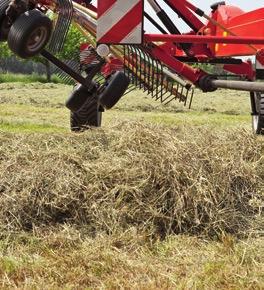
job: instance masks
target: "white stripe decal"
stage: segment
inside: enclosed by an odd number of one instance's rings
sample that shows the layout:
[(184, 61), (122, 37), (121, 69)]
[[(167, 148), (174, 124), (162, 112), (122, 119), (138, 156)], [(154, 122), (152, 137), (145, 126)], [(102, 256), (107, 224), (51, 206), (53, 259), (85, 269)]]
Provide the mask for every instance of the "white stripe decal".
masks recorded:
[(141, 43), (142, 33), (142, 23), (141, 23), (136, 27), (135, 28), (135, 29), (130, 32), (120, 43), (127, 44), (131, 43), (136, 44), (138, 43), (139, 44)]
[(117, 0), (117, 2), (109, 9), (103, 14), (102, 14), (98, 20), (97, 39), (99, 40), (116, 24), (130, 11), (142, 0)]
[(264, 65), (262, 64), (257, 60), (256, 61), (256, 69), (264, 69)]

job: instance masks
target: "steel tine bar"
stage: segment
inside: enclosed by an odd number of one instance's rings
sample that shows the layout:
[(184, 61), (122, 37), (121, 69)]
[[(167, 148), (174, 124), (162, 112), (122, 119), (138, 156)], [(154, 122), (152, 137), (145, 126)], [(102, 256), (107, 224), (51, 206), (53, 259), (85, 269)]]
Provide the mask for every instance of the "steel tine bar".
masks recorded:
[[(163, 96), (167, 95), (169, 92), (168, 88), (169, 84), (168, 79), (166, 82), (166, 86), (164, 86), (165, 90)], [(166, 102), (167, 97), (166, 98), (162, 98), (162, 102), (161, 100), (162, 104), (165, 100)]]
[[(177, 84), (176, 93), (172, 92), (175, 90), (174, 84), (173, 86), (173, 83), (172, 83), (170, 91), (170, 95), (163, 101), (168, 101), (164, 104), (166, 105), (170, 103), (172, 101), (176, 99), (180, 99), (179, 94), (180, 94), (179, 92), (179, 88), (182, 87), (181, 85)], [(173, 95), (173, 96), (169, 101), (168, 99)]]
[(150, 59), (152, 60), (151, 71), (151, 94), (152, 98), (154, 97), (155, 83), (155, 59)]
[(137, 72), (138, 74), (138, 60), (135, 49), (132, 45), (131, 47), (132, 47), (133, 54), (132, 55), (133, 66), (135, 70), (135, 74), (136, 86), (139, 86), (140, 88), (140, 84), (139, 82)]
[(163, 89), (164, 93), (163, 91), (162, 95), (163, 97), (166, 93), (167, 95), (168, 89), (168, 85), (169, 83), (167, 78), (165, 83), (163, 83)]
[[(129, 45), (128, 45), (124, 47), (125, 51), (124, 56), (124, 63), (130, 63), (131, 55), (130, 57), (131, 53), (131, 50)], [(130, 68), (128, 67), (130, 66), (126, 66), (126, 69), (127, 75), (130, 80), (130, 82), (134, 83), (135, 85), (135, 81), (134, 76)]]
[(144, 84), (143, 89), (144, 93), (147, 89), (147, 88), (146, 84), (148, 72), (147, 67), (148, 62), (147, 61), (147, 55), (146, 53), (142, 48), (141, 51), (143, 58), (144, 62), (143, 69), (144, 72), (143, 79), (142, 79)]
[[(164, 85), (161, 83), (160, 83), (158, 88), (159, 88), (158, 94), (162, 94), (161, 93), (163, 90)], [(160, 99), (161, 95), (157, 98)]]
[(147, 68), (148, 70), (147, 79), (146, 83), (147, 81), (148, 89), (148, 94), (152, 94), (153, 86), (153, 80), (152, 76), (153, 66), (153, 59), (150, 55), (148, 51), (146, 51), (146, 54), (148, 58)]
[(135, 51), (133, 46), (131, 46), (131, 53), (130, 55), (132, 66), (131, 70), (134, 77), (136, 86), (138, 86), (138, 82), (137, 69), (137, 58), (135, 56)]
[(158, 70), (157, 79), (156, 94), (156, 100), (159, 100), (160, 98), (160, 92), (162, 91), (162, 87), (163, 85), (160, 80), (160, 76), (161, 76), (160, 72)]
[(161, 103), (161, 94), (160, 94), (163, 89), (162, 90), (162, 86), (161, 84), (158, 88), (158, 92), (157, 93), (156, 98), (157, 102), (159, 99)]
[(71, 23), (73, 12), (73, 8), (72, 1), (70, 0), (58, 0), (58, 7), (59, 13), (54, 32), (50, 44), (51, 44), (50, 48), (54, 54), (58, 52), (62, 49)]
[(188, 105), (187, 104), (188, 97), (189, 95), (189, 91), (191, 91), (186, 89), (185, 100), (184, 106)]
[[(124, 48), (124, 57), (123, 61), (125, 65), (128, 61), (129, 63), (129, 56), (130, 50), (128, 45), (125, 45)], [(128, 66), (126, 64), (125, 68), (125, 72), (128, 77), (130, 79), (130, 83), (131, 82), (135, 81), (133, 79), (133, 77), (130, 70)]]
[(146, 67), (146, 72), (144, 82), (145, 80), (145, 89), (149, 95), (150, 90), (149, 85), (150, 78), (149, 73), (151, 68), (150, 63), (150, 57), (148, 52), (144, 49), (145, 56), (146, 60), (145, 69)]
[(0, 11), (1, 13), (4, 8), (5, 10), (7, 6), (8, 6), (10, 2), (10, 0), (1, 0), (0, 5)]
[(136, 89), (135, 85), (133, 88), (129, 89), (125, 92), (123, 96), (127, 95), (128, 94)]
[(139, 53), (140, 63), (140, 78), (141, 88), (145, 89), (145, 77), (146, 73), (145, 64), (145, 52), (141, 49), (139, 48), (141, 47), (137, 47), (138, 53)]
[[(174, 85), (172, 81), (170, 81), (171, 85), (170, 88), (170, 92), (173, 96), (174, 94)], [(178, 87), (177, 86), (177, 88), (178, 88)]]
[[(167, 93), (168, 93), (168, 97), (167, 95), (166, 98), (163, 99), (163, 102), (167, 101), (166, 100), (172, 96), (172, 90), (168, 88)], [(169, 87), (169, 83), (168, 81), (168, 85)]]
[(158, 76), (159, 78), (158, 72), (159, 74), (158, 67), (158, 62), (155, 58), (154, 74), (155, 78), (154, 79), (155, 85), (153, 93), (154, 93), (153, 97), (157, 99), (157, 88), (159, 84)]
[(180, 91), (179, 96), (177, 93), (178, 96), (175, 97), (177, 98), (178, 97), (180, 103), (182, 100), (183, 102), (183, 95), (184, 87), (183, 86), (179, 86), (181, 87), (181, 93)]
[(171, 99), (164, 103), (164, 105), (168, 105), (170, 103), (174, 100), (175, 100), (175, 99), (174, 95)]
[[(66, 38), (71, 24), (73, 12), (73, 5), (71, 0), (66, 0), (68, 1), (62, 0), (61, 3), (63, 13), (62, 14), (63, 21), (65, 22), (65, 25), (59, 41), (60, 41), (59, 48), (58, 52), (59, 51), (62, 49)], [(64, 8), (65, 1), (67, 4), (67, 9)]]
[[(161, 67), (160, 75), (160, 79), (159, 79), (162, 86), (161, 85), (162, 89), (164, 85), (163, 82), (163, 78), (164, 74), (163, 70), (163, 66), (160, 61), (160, 69)], [(161, 91), (160, 93), (160, 98), (161, 96)]]
[(191, 107), (193, 100), (194, 93), (194, 89), (192, 89), (192, 92), (189, 104), (189, 109), (191, 109)]
[[(129, 49), (127, 45), (124, 45), (123, 48), (124, 53), (123, 56), (123, 63), (126, 64), (126, 62), (129, 56), (128, 53)], [(126, 65), (124, 71), (126, 75), (130, 80), (131, 82), (130, 71), (129, 69)]]
[(164, 84), (163, 83), (163, 67), (160, 61), (159, 62), (160, 71), (159, 76), (159, 82), (161, 89), (161, 90), (157, 92), (157, 95), (158, 99), (161, 99), (162, 95), (161, 93), (163, 89)]
[(148, 71), (146, 83), (147, 85), (148, 94), (152, 93), (151, 92), (151, 73), (150, 75), (151, 67), (151, 58), (148, 52), (146, 50), (146, 55), (148, 60), (147, 65)]
[(144, 73), (144, 71), (142, 66), (144, 65), (142, 58), (142, 57), (141, 53), (142, 54), (141, 50), (137, 47), (136, 46), (137, 55), (138, 53), (139, 63), (139, 76), (140, 90), (143, 86), (144, 87), (142, 79), (142, 69)]
[(160, 74), (159, 67), (159, 63), (157, 60), (156, 64), (157, 62), (156, 75), (156, 91), (155, 96), (156, 94), (156, 101), (158, 98), (159, 87), (160, 83), (159, 80)]
[(160, 75), (160, 89), (158, 93), (158, 99), (160, 99), (161, 104), (162, 102), (164, 93), (165, 95), (166, 93), (166, 89), (164, 81), (164, 76), (162, 72)]
[(139, 49), (135, 46), (134, 48), (136, 53), (136, 58), (138, 62), (137, 65), (137, 74), (139, 81), (139, 87), (141, 90), (142, 86), (142, 59), (141, 54)]
[(161, 81), (161, 77), (163, 73), (162, 65), (159, 60), (158, 62), (157, 60), (158, 68), (158, 75), (157, 73), (158, 87), (156, 89), (156, 98), (159, 99), (160, 99), (160, 90), (161, 92), (160, 88), (161, 86), (162, 88), (163, 84)]

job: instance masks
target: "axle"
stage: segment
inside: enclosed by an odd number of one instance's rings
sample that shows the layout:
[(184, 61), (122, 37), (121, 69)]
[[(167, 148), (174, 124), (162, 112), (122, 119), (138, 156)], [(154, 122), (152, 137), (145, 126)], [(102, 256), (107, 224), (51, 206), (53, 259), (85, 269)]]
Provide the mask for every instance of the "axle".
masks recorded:
[(243, 91), (256, 92), (263, 92), (264, 94), (264, 83), (258, 82), (236, 81), (218, 80), (211, 80), (211, 83), (212, 87), (216, 88), (221, 88), (235, 90)]

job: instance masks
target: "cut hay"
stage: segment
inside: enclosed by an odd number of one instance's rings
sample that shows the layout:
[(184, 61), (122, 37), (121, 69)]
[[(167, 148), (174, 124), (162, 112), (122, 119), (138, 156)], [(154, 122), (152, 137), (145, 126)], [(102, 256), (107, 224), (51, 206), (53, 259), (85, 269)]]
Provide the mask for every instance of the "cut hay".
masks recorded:
[(95, 235), (100, 232), (112, 233), (133, 227), (151, 237), (163, 237), (172, 233), (183, 233), (213, 237), (224, 232), (235, 234), (248, 233), (253, 230), (261, 230), (263, 202), (264, 166), (263, 154), (264, 143), (245, 131), (240, 132), (232, 131), (217, 133), (205, 128), (195, 127), (187, 130), (137, 123), (118, 124), (112, 129), (96, 130), (78, 135), (48, 135), (34, 134), (24, 135), (1, 133), (0, 140), (0, 224), (2, 231), (32, 230), (36, 227), (51, 226), (64, 223), (84, 229), (88, 234)]

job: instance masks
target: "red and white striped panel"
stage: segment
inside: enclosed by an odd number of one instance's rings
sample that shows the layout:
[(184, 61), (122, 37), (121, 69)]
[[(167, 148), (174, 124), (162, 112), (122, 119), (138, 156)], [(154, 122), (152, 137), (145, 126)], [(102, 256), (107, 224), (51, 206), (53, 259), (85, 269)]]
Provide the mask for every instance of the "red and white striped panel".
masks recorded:
[(142, 44), (143, 24), (143, 17), (144, 5), (143, 0), (98, 0), (98, 9), (97, 32), (97, 43), (116, 44)]

